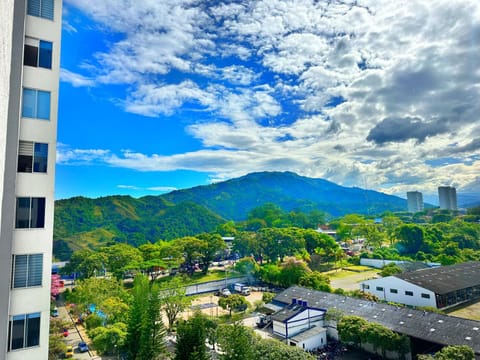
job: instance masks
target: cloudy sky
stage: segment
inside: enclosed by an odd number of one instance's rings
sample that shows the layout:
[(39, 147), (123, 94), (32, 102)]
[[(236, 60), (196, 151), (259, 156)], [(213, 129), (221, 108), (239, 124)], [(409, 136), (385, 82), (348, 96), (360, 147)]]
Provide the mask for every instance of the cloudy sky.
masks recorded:
[(114, 194), (147, 195), (224, 180), (257, 171), (292, 171), (304, 176), (322, 178), (347, 186), (357, 186), (404, 196), (408, 189), (434, 194), (439, 185), (455, 185), (458, 192), (480, 192), (480, 2), (476, 0), (233, 0), (229, 1), (197, 0), (65, 0), (57, 165), (57, 199), (80, 195), (92, 197)]

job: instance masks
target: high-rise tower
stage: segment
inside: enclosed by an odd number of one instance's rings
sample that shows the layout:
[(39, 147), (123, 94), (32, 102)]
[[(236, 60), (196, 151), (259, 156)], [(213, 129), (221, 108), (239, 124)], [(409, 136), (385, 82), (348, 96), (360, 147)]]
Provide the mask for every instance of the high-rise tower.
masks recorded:
[(424, 210), (423, 196), (421, 192), (415, 191), (407, 192), (407, 194), (408, 212), (414, 213), (419, 212)]
[(447, 186), (439, 186), (438, 189), (439, 201), (440, 209), (453, 210), (457, 210), (457, 196), (455, 187)]
[(61, 0), (1, 0), (0, 5), (0, 306), (0, 359), (15, 360), (48, 359), (49, 332), (51, 267), (53, 227), (55, 159), (57, 119), (62, 4)]

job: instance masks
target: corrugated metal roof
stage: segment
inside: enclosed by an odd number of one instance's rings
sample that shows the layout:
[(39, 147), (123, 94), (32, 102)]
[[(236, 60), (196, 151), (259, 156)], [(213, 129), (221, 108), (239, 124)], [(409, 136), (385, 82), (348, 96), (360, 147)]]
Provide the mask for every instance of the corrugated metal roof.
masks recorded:
[(468, 262), (449, 266), (442, 266), (434, 268), (424, 269), (393, 275), (396, 277), (432, 291), (437, 294), (446, 294), (458, 290), (480, 285), (480, 262)]
[(315, 307), (329, 309), (335, 308), (347, 315), (355, 315), (363, 318), (368, 321), (377, 323), (399, 333), (443, 345), (469, 345), (476, 354), (480, 354), (480, 321), (471, 320), (405, 308), (348, 297), (294, 286), (280, 293), (275, 297), (275, 301), (290, 304), (293, 298), (307, 300), (309, 305)]
[(298, 342), (302, 342), (307, 340), (317, 335), (327, 331), (326, 328), (321, 327), (317, 326), (314, 326), (310, 328), (302, 332), (301, 332), (290, 338), (294, 341)]

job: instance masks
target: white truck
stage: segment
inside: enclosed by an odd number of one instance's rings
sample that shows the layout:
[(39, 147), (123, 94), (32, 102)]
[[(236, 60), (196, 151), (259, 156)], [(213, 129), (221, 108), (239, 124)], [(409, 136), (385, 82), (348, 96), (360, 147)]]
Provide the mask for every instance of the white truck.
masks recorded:
[(235, 283), (234, 286), (234, 291), (241, 294), (245, 296), (250, 295), (250, 287), (245, 285), (246, 284), (239, 283)]

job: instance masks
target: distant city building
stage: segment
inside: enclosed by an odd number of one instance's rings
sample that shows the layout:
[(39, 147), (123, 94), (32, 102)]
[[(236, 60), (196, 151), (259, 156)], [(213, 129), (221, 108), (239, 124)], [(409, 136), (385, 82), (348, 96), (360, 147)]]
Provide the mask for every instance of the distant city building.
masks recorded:
[(414, 191), (407, 192), (407, 194), (408, 212), (414, 213), (419, 212), (424, 210), (423, 196), (421, 192), (415, 191)]
[(438, 189), (439, 201), (440, 209), (453, 210), (457, 210), (457, 196), (455, 187), (447, 186), (439, 186)]

